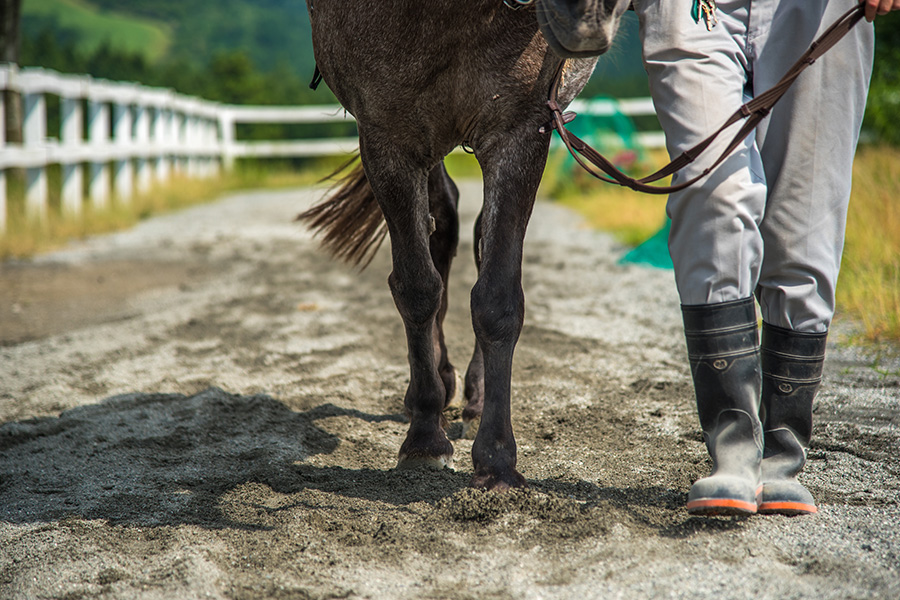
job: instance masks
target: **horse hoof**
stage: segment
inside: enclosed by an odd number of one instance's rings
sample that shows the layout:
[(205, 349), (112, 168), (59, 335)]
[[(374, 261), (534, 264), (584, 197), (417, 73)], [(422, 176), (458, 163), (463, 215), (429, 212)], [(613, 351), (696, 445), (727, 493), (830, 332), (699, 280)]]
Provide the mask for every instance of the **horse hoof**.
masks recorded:
[(488, 491), (502, 492), (509, 491), (513, 489), (520, 489), (528, 487), (525, 478), (517, 471), (513, 469), (505, 473), (499, 474), (475, 474), (470, 483), (470, 487), (487, 490)]
[(411, 424), (406, 439), (399, 448), (397, 468), (424, 468), (442, 469), (449, 465), (454, 449), (443, 428)]
[(441, 470), (450, 466), (452, 455), (443, 455), (435, 457), (421, 456), (412, 456), (400, 455), (396, 468), (402, 470), (428, 469), (435, 470)]

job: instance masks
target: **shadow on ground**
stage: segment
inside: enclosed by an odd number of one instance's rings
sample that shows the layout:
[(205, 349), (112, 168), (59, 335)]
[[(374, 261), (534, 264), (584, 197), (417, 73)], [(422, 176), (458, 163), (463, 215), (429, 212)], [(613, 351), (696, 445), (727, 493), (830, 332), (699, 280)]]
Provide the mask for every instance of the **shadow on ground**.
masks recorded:
[(684, 494), (664, 487), (604, 487), (585, 481), (530, 480), (530, 491), (500, 497), (467, 489), (470, 473), (451, 470), (436, 471), (357, 469), (306, 464), (310, 456), (332, 453), (342, 441), (316, 424), (328, 417), (348, 417), (368, 422), (406, 422), (400, 414), (375, 415), (326, 403), (297, 413), (280, 401), (265, 395), (239, 396), (214, 387), (192, 396), (177, 394), (126, 394), (64, 412), (59, 416), (0, 424), (0, 520), (10, 523), (42, 523), (73, 517), (104, 520), (114, 524), (145, 526), (195, 525), (212, 529), (260, 529), (266, 526), (233, 517), (223, 508), (223, 498), (246, 484), (260, 484), (279, 494), (296, 494), (309, 489), (346, 498), (401, 507), (419, 502), (431, 503), (457, 521), (491, 521), (510, 509), (554, 513), (554, 520), (566, 511), (604, 506), (628, 516), (629, 520), (660, 528), (659, 519), (646, 516), (665, 508), (677, 512)]
[[(314, 484), (319, 475), (301, 464), (312, 455), (331, 453), (341, 441), (315, 424), (326, 417), (347, 416), (371, 422), (404, 420), (403, 415), (374, 415), (324, 404), (303, 412), (294, 412), (278, 400), (265, 395), (239, 396), (212, 388), (190, 397), (178, 394), (131, 394), (112, 397), (96, 404), (65, 411), (59, 416), (0, 424), (0, 520), (13, 523), (42, 522), (73, 516), (146, 526), (192, 524), (208, 527), (240, 527), (224, 518), (218, 507), (221, 496), (247, 482), (259, 482), (286, 494)], [(382, 499), (389, 502), (396, 487), (383, 475), (372, 473), (368, 477), (384, 477)], [(324, 472), (325, 480), (333, 480), (333, 473)]]

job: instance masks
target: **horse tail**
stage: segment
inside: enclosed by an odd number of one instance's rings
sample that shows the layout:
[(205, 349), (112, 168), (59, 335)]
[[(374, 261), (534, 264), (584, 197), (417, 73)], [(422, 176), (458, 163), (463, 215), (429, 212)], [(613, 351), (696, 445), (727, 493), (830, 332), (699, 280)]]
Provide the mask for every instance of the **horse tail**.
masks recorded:
[[(374, 257), (388, 231), (384, 218), (360, 162), (353, 169), (339, 180), (324, 199), (298, 216), (297, 220), (302, 221), (318, 235), (322, 234), (320, 246), (335, 258), (365, 269)], [(355, 162), (355, 157), (325, 179), (335, 178)]]

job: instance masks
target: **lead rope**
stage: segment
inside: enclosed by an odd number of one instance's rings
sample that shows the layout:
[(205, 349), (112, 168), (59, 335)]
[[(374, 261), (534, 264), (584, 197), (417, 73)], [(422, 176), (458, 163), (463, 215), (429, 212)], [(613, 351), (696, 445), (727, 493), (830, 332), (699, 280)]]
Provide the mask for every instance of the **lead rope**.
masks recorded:
[[(842, 16), (825, 31), (774, 86), (743, 105), (715, 132), (656, 172), (640, 179), (634, 179), (622, 172), (598, 152), (567, 129), (565, 124), (575, 118), (573, 113), (563, 113), (558, 103), (558, 96), (566, 60), (561, 61), (554, 78), (547, 104), (552, 113), (552, 128), (556, 129), (566, 147), (578, 164), (592, 176), (603, 181), (627, 187), (633, 190), (650, 194), (667, 194), (684, 189), (705, 177), (731, 154), (770, 111), (801, 73), (845, 36), (864, 17), (864, 4), (859, 4)], [(701, 173), (689, 180), (673, 186), (654, 186), (648, 185), (673, 174), (697, 159), (725, 129), (746, 118), (746, 121), (716, 161)], [(587, 164), (585, 160), (608, 176), (602, 174)]]

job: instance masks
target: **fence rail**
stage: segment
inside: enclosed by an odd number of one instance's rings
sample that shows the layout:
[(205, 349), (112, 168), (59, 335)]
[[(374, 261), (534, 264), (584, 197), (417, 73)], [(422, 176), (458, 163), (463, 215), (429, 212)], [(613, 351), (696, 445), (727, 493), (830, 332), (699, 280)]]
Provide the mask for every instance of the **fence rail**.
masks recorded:
[[(165, 182), (175, 173), (195, 177), (210, 177), (233, 166), (236, 159), (244, 157), (295, 157), (333, 155), (354, 151), (358, 145), (357, 137), (276, 141), (244, 141), (236, 139), (238, 124), (280, 123), (285, 124), (314, 124), (353, 119), (338, 106), (243, 106), (223, 104), (138, 84), (103, 80), (84, 75), (68, 75), (38, 68), (19, 69), (14, 65), (0, 64), (0, 89), (21, 93), (23, 108), (23, 143), (8, 143), (0, 126), (0, 234), (7, 230), (7, 170), (25, 169), (25, 212), (30, 219), (43, 220), (48, 213), (50, 193), (47, 174), (48, 165), (60, 165), (61, 178), (59, 194), (62, 212), (76, 216), (83, 211), (85, 201), (100, 209), (115, 199), (126, 204), (137, 193), (146, 192), (154, 182)], [(655, 115), (649, 98), (588, 103), (576, 101), (573, 109), (598, 115), (620, 112), (628, 116)], [(59, 98), (59, 131), (48, 131), (48, 96)], [(663, 145), (660, 132), (645, 132), (637, 135), (637, 142), (650, 148)], [(0, 94), (0, 124), (5, 120), (4, 94)]]

